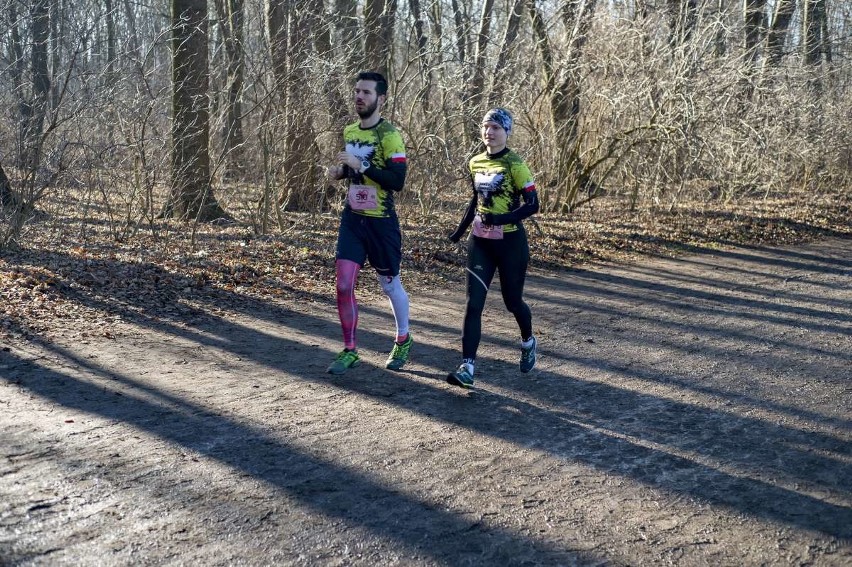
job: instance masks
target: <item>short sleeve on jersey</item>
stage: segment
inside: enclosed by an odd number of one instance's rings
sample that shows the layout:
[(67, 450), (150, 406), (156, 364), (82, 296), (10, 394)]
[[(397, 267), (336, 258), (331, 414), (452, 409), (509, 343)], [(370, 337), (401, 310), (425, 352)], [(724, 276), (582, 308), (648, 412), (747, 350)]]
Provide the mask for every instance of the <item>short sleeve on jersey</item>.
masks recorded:
[(404, 144), (400, 132), (385, 122), (378, 126), (383, 131), (379, 132), (381, 140), (382, 151), (385, 161), (389, 161), (393, 163), (406, 163), (406, 153)]
[(519, 161), (512, 164), (511, 170), (514, 186), (523, 192), (528, 193), (536, 190), (534, 179), (527, 165), (523, 161)]

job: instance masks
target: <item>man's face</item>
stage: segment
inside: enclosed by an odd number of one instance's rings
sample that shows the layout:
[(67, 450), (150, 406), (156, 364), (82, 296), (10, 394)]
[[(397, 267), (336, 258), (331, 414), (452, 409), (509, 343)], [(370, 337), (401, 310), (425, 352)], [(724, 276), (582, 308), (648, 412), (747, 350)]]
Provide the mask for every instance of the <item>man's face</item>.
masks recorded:
[(362, 118), (369, 118), (379, 110), (385, 99), (385, 95), (377, 95), (376, 88), (376, 82), (368, 80), (358, 80), (354, 89), (354, 98), (356, 113)]

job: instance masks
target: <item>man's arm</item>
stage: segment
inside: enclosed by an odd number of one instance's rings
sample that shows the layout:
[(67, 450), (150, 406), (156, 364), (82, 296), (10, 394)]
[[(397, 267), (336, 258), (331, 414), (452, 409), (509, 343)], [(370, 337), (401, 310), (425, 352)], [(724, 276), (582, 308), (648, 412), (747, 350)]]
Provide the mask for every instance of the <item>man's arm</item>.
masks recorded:
[(387, 160), (384, 168), (378, 168), (372, 165), (362, 174), (380, 185), (383, 190), (399, 192), (403, 189), (407, 171), (407, 163), (404, 161), (399, 162), (391, 160)]

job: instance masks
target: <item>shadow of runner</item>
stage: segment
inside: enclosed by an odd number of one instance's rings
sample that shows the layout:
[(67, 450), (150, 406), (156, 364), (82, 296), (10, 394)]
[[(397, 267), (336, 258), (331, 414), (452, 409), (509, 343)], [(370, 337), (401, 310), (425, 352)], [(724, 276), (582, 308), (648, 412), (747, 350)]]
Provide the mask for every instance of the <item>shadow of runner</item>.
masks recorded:
[[(558, 458), (574, 461), (630, 478), (662, 490), (686, 494), (736, 511), (841, 538), (850, 538), (852, 508), (772, 484), (772, 475), (781, 471), (787, 479), (809, 482), (814, 471), (825, 476), (818, 480), (847, 499), (851, 472), (842, 462), (806, 453), (812, 446), (842, 453), (849, 445), (827, 436), (810, 438), (804, 432), (719, 410), (680, 403), (603, 384), (593, 385), (557, 374), (542, 374), (550, 383), (533, 394), (558, 408), (546, 408), (508, 396), (489, 393), (462, 398), (396, 374), (392, 380), (365, 381), (339, 380), (332, 382), (350, 391), (525, 447), (537, 447)], [(193, 448), (192, 440), (207, 434), (204, 426), (257, 438), (260, 433), (176, 398), (168, 403), (184, 404), (191, 415), (177, 417), (180, 431), (168, 432), (159, 424), (145, 423), (124, 401), (119, 409), (107, 406), (89, 385), (74, 381), (71, 392), (50, 389), (47, 383), (35, 382), (23, 386), (58, 403), (135, 424), (163, 437)], [(234, 353), (249, 354), (257, 363), (294, 374), (304, 380), (328, 385), (328, 379), (311, 368), (294, 368), (276, 354), (282, 339), (223, 319), (200, 321), (190, 330), (152, 320), (146, 322), (150, 327)], [(367, 497), (375, 484), (362, 476), (296, 451), (271, 439), (272, 453), (284, 461), (297, 463), (304, 457), (309, 468), (329, 466), (338, 482), (355, 481), (359, 498), (366, 498), (365, 508), (383, 519), (362, 517), (360, 511), (337, 512), (382, 534), (393, 529)], [(286, 483), (278, 470), (258, 473), (267, 462), (253, 451), (269, 451), (268, 447), (250, 444), (248, 456), (243, 453), (245, 447), (221, 447), (209, 455), (235, 468), (243, 458), (246, 472), (285, 488), (310, 505), (316, 490)], [(708, 459), (717, 456), (724, 466), (726, 451), (737, 450), (728, 438), (747, 430), (748, 447), (758, 447), (752, 458), (747, 454), (738, 455), (739, 463), (751, 472), (760, 468), (767, 479), (745, 478), (739, 470), (721, 470)], [(399, 502), (415, 510), (416, 517), (439, 522), (447, 515), (430, 510), (427, 505), (380, 487), (386, 505)], [(643, 416), (638, 413), (625, 420), (625, 409), (655, 407), (662, 417), (643, 426)], [(449, 350), (423, 344), (423, 357), (440, 361)], [(779, 459), (803, 457), (809, 468), (797, 472)], [(118, 378), (130, 387), (161, 395), (156, 390), (127, 378)], [(667, 451), (666, 444), (702, 457), (701, 461)], [(453, 529), (480, 529), (451, 515)], [(307, 317), (308, 325), (334, 329), (329, 321)], [(778, 453), (765, 453), (762, 448), (777, 443), (786, 448)], [(417, 542), (416, 535), (402, 531), (397, 541)], [(293, 325), (305, 326), (305, 315), (294, 312)], [(275, 325), (286, 323), (266, 314), (259, 317)], [(257, 349), (233, 343), (237, 335)], [(529, 543), (509, 534), (513, 546)], [(583, 412), (566, 412), (563, 407), (582, 406)], [(709, 440), (699, 434), (704, 426), (711, 432)], [(563, 390), (553, 398), (553, 387), (557, 382)], [(251, 307), (243, 306), (243, 314), (253, 315)], [(84, 390), (89, 399), (71, 395)], [(541, 553), (560, 553), (545, 546)], [(56, 351), (66, 358), (74, 358), (67, 352)]]
[[(562, 549), (477, 521), (468, 521), (429, 503), (389, 488), (364, 474), (321, 459), (274, 439), (261, 429), (233, 421), (206, 408), (148, 387), (141, 388), (146, 394), (155, 396), (158, 402), (125, 393), (119, 396), (101, 384), (88, 383), (41, 366), (36, 378), (12, 380), (5, 374), (0, 379), (59, 405), (130, 425), (157, 437), (180, 445), (274, 486), (315, 512), (331, 518), (338, 518), (439, 562), (454, 564), (465, 558), (492, 564), (506, 564), (518, 557), (535, 557), (536, 561), (551, 564), (597, 563), (601, 560), (583, 552)], [(126, 386), (140, 387), (136, 381), (105, 371), (69, 355), (67, 359), (94, 374), (118, 380)], [(19, 359), (11, 365), (36, 364)]]
[[(396, 375), (386, 380), (333, 380), (338, 387), (521, 446), (541, 449), (554, 457), (583, 464), (608, 473), (621, 475), (664, 491), (680, 493), (759, 518), (775, 521), (839, 538), (852, 538), (852, 507), (835, 504), (773, 484), (770, 480), (748, 478), (745, 474), (760, 468), (768, 479), (781, 472), (797, 477), (775, 458), (793, 455), (808, 467), (796, 472), (804, 483), (815, 470), (823, 471), (831, 491), (847, 494), (852, 482), (852, 470), (843, 464), (790, 446), (780, 453), (755, 452), (748, 463), (750, 471), (722, 470), (718, 466), (679, 455), (651, 443), (670, 444), (701, 456), (725, 455), (734, 448), (724, 436), (749, 431), (747, 447), (771, 447), (792, 439), (806, 439), (806, 435), (781, 426), (771, 427), (759, 420), (668, 401), (606, 385), (564, 380), (558, 375), (545, 377), (547, 390), (551, 396), (557, 381), (562, 392), (558, 402), (580, 406), (582, 411), (569, 412), (540, 407), (518, 399), (486, 391), (460, 398), (443, 390)], [(131, 388), (140, 388), (189, 413), (151, 423), (149, 413), (163, 407), (143, 401), (105, 399), (103, 389), (74, 380), (59, 389), (48, 380), (34, 380), (19, 385), (59, 404), (129, 423), (198, 451), (282, 488), (309, 505), (317, 506), (300, 482), (293, 484), (294, 472), (262, 471), (271, 452), (276, 461), (295, 463), (303, 458), (308, 469), (301, 478), (312, 480), (314, 467), (330, 467), (335, 487), (351, 484), (363, 506), (357, 510), (340, 510), (328, 503), (322, 504), (321, 512), (340, 516), (383, 534), (413, 544), (418, 538), (393, 522), (387, 510), (396, 508), (452, 530), (491, 532), (430, 509), (427, 505), (376, 485), (367, 478), (293, 449), (274, 440), (254, 441), (250, 447), (239, 443), (239, 438), (262, 439), (264, 434), (127, 378), (108, 374)], [(622, 408), (643, 408), (652, 402), (667, 419), (619, 432)], [(235, 446), (209, 451), (203, 443), (212, 432), (225, 429), (235, 440)], [(57, 353), (96, 372), (105, 374), (69, 353), (54, 349)], [(538, 545), (501, 532), (499, 538), (513, 538), (511, 546)], [(301, 379), (328, 385), (329, 380), (308, 374)], [(535, 552), (544, 557), (560, 552), (545, 546)], [(704, 446), (708, 438), (699, 433), (709, 427), (709, 438), (719, 445)], [(376, 508), (375, 490), (384, 503)], [(447, 554), (461, 551), (455, 546)], [(640, 416), (630, 417), (641, 424)]]

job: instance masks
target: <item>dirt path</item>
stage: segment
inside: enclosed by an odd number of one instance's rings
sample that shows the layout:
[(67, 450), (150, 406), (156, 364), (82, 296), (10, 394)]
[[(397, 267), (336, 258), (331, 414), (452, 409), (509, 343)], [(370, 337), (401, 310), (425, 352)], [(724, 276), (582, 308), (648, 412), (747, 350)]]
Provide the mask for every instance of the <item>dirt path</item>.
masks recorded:
[(117, 339), (72, 336), (43, 345), (33, 342), (5, 345), (0, 359), (0, 565), (174, 564), (429, 565), (852, 564), (852, 241), (836, 239), (797, 248), (712, 251), (678, 259), (531, 276), (527, 291), (541, 344), (540, 364), (529, 377), (517, 373), (517, 333), (496, 292), (488, 300), (475, 391), (469, 393), (443, 383), (443, 374), (457, 363), (462, 289), (448, 289), (413, 298), (414, 359), (402, 374), (381, 369), (393, 320), (372, 279), (364, 277), (360, 340), (365, 365), (337, 378), (323, 372), (339, 345), (337, 316), (327, 300), (293, 305), (247, 303), (239, 312), (176, 313), (175, 319), (110, 321)]

